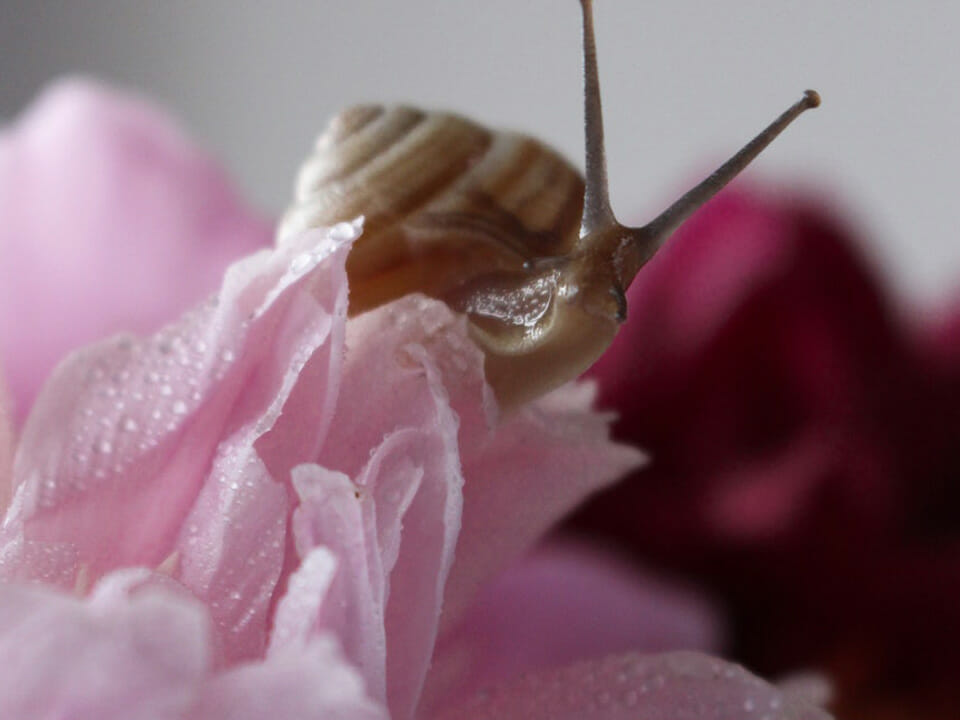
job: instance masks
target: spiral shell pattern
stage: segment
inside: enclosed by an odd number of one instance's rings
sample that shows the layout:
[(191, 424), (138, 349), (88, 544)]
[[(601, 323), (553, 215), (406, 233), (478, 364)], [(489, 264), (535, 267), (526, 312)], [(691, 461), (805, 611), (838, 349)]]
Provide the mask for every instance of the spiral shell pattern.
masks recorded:
[(421, 292), (462, 309), (469, 307), (471, 288), (497, 283), (525, 282), (531, 262), (568, 255), (578, 236), (584, 189), (582, 175), (554, 150), (532, 138), (515, 133), (491, 131), (457, 115), (397, 107), (366, 105), (349, 108), (333, 118), (298, 175), (294, 201), (278, 229), (278, 242), (311, 227), (325, 226), (364, 215), (364, 232), (348, 258), (347, 267), (351, 285), (350, 310), (352, 315), (411, 292)]

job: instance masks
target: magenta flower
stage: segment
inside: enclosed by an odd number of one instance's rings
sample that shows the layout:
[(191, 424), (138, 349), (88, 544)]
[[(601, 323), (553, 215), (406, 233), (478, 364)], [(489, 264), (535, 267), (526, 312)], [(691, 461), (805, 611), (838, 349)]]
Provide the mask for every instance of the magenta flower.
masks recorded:
[[(774, 688), (734, 666), (695, 652), (640, 656), (626, 649), (710, 648), (718, 634), (710, 609), (691, 595), (633, 575), (593, 550), (558, 546), (515, 564), (546, 531), (590, 493), (640, 465), (642, 453), (608, 439), (610, 416), (593, 412), (594, 386), (574, 383), (505, 417), (499, 414), (463, 320), (435, 301), (413, 296), (348, 321), (345, 259), (363, 221), (307, 233), (279, 248), (265, 248), (230, 265), (217, 292), (215, 279), (227, 261), (265, 242), (264, 224), (239, 204), (208, 161), (151, 109), (81, 82), (51, 90), (0, 143), (0, 238), (5, 253), (2, 362), (20, 415), (28, 410), (11, 468), (4, 431), (0, 435), (0, 479), (11, 495), (0, 537), (0, 716), (15, 718), (344, 718), (629, 718), (826, 719), (802, 693)], [(111, 336), (65, 356), (32, 404), (35, 389), (67, 350), (121, 328), (145, 334)], [(210, 290), (211, 298), (175, 315)]]
[(875, 720), (953, 718), (960, 703), (960, 613), (954, 600), (960, 593), (960, 452), (960, 313), (927, 330), (897, 307), (858, 250), (855, 234), (816, 203), (734, 187), (706, 206), (647, 267), (630, 290), (631, 317), (612, 347), (591, 372), (600, 380), (602, 403), (620, 412), (615, 437), (643, 445), (655, 459), (649, 468), (595, 500), (578, 518), (580, 527), (615, 540), (624, 552), (703, 581), (730, 611), (732, 644), (741, 659), (771, 674), (814, 665), (829, 671), (836, 684), (838, 715)]

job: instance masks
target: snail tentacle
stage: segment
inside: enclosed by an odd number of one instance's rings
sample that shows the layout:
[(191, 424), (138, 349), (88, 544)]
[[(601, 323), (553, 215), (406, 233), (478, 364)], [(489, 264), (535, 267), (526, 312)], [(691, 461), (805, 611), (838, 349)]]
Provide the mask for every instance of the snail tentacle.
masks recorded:
[(585, 170), (586, 184), (580, 237), (584, 238), (599, 228), (607, 228), (617, 223), (610, 204), (609, 196), (601, 99), (597, 55), (593, 24), (592, 0), (581, 0), (582, 15), (584, 107), (585, 149)]
[[(583, 54), (586, 182), (578, 252), (605, 258), (613, 265), (613, 286), (610, 291), (614, 297), (620, 297), (641, 268), (685, 220), (713, 197), (756, 158), (765, 148), (803, 112), (820, 105), (820, 96), (815, 90), (807, 90), (801, 98), (703, 181), (686, 193), (646, 226), (637, 228), (620, 225), (610, 205), (605, 153), (603, 120), (596, 47), (594, 34), (592, 0), (580, 0), (583, 18)], [(618, 306), (617, 318), (625, 318), (625, 307)]]
[(819, 94), (813, 90), (807, 90), (801, 99), (796, 102), (722, 165), (699, 184), (686, 193), (656, 218), (641, 229), (643, 241), (652, 245), (651, 254), (694, 212), (707, 202), (741, 172), (778, 136), (800, 115), (807, 110), (819, 107), (821, 100)]
[(277, 231), (280, 244), (307, 228), (365, 216), (364, 231), (345, 261), (350, 284), (349, 313), (355, 316), (410, 293), (422, 293), (466, 315), (471, 337), (484, 354), (486, 377), (503, 408), (510, 408), (542, 395), (581, 374), (610, 346), (627, 314), (626, 290), (639, 270), (680, 223), (736, 175), (799, 114), (820, 101), (811, 91), (725, 164), (644, 228), (621, 226), (610, 205), (592, 0), (582, 0), (585, 149), (585, 177), (555, 150), (528, 136), (488, 129), (457, 115), (400, 107), (362, 106), (344, 111), (329, 124), (299, 176), (294, 201)]

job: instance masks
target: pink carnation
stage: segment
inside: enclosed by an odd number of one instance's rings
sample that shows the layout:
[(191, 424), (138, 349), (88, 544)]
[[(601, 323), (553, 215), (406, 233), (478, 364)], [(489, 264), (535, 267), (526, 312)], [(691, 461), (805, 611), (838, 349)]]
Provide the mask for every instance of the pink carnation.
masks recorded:
[[(264, 242), (263, 224), (239, 205), (206, 160), (149, 107), (82, 82), (53, 89), (0, 143), (0, 237), (5, 252), (2, 357), (14, 398), (29, 415), (18, 436), (12, 471), (0, 433), (1, 481), (13, 490), (0, 538), (0, 716), (14, 718), (344, 718), (633, 718), (827, 718), (801, 695), (766, 684), (739, 668), (694, 652), (644, 656), (622, 651), (711, 646), (717, 637), (713, 614), (690, 594), (632, 575), (591, 549), (559, 547), (515, 564), (544, 533), (584, 498), (642, 463), (641, 452), (609, 440), (610, 416), (593, 411), (594, 386), (574, 383), (505, 417), (499, 413), (462, 319), (435, 301), (413, 296), (348, 321), (345, 259), (362, 221), (309, 232), (279, 248), (261, 250), (232, 264), (214, 295), (159, 330), (156, 326), (209, 290), (225, 262)], [(148, 334), (112, 336), (74, 352), (61, 361), (30, 408), (34, 388), (66, 350), (121, 328)], [(522, 635), (523, 616), (556, 619), (538, 635)]]

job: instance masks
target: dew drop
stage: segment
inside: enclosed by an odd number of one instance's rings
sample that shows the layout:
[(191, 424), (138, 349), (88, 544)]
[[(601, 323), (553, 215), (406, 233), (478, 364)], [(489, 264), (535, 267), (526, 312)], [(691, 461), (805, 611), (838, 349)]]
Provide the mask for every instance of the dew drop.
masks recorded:
[(352, 222), (341, 222), (332, 226), (329, 230), (329, 237), (336, 242), (343, 242), (353, 239), (357, 233), (357, 229)]
[(308, 252), (303, 252), (296, 256), (291, 262), (289, 268), (290, 272), (297, 274), (304, 272), (310, 266), (313, 261), (312, 255)]

